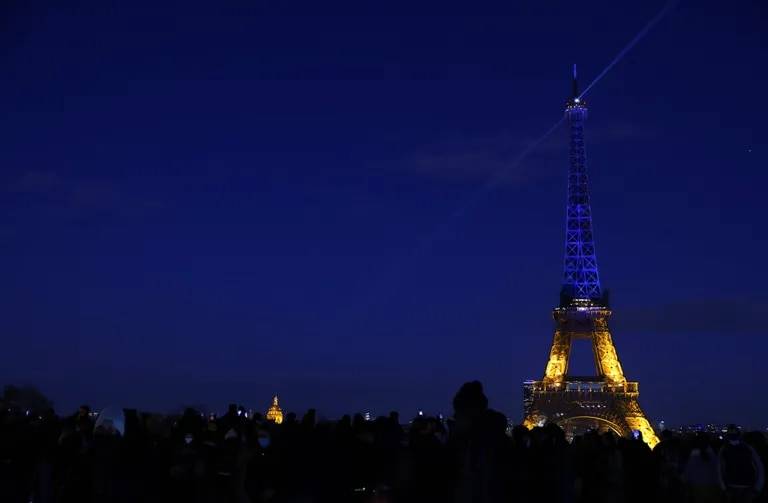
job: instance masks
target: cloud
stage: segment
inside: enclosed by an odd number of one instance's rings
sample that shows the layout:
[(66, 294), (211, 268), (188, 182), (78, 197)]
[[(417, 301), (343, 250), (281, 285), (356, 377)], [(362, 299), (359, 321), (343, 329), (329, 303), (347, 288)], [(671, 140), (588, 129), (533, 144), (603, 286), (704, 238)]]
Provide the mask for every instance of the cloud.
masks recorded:
[(30, 170), (23, 173), (7, 186), (7, 191), (34, 202), (80, 212), (87, 211), (95, 211), (121, 213), (129, 213), (163, 206), (159, 203), (127, 196), (118, 185), (111, 181), (76, 178), (66, 178), (53, 171), (44, 171)]
[(693, 334), (749, 334), (766, 333), (765, 319), (768, 312), (768, 299), (726, 299), (720, 300), (710, 299), (681, 302), (657, 306), (631, 309), (623, 312), (617, 319), (624, 331)]
[[(468, 139), (452, 138), (424, 145), (399, 158), (375, 162), (375, 167), (385, 172), (412, 174), (417, 176), (439, 180), (444, 182), (461, 184), (481, 182), (498, 177), (502, 183), (512, 185), (524, 184), (538, 175), (533, 163), (525, 162), (515, 163), (515, 158), (531, 144), (509, 131), (503, 131), (495, 135)], [(541, 154), (534, 151), (534, 156)]]
[(8, 190), (9, 192), (25, 194), (47, 194), (54, 193), (63, 189), (64, 183), (60, 176), (53, 172), (49, 171), (28, 171), (9, 185)]
[[(375, 166), (385, 171), (407, 173), (451, 183), (481, 183), (491, 180), (502, 185), (521, 186), (540, 179), (560, 174), (567, 159), (568, 145), (564, 130), (566, 125), (562, 124), (543, 140), (524, 137), (511, 131), (503, 131), (491, 136), (471, 138), (451, 138), (424, 145), (400, 158), (376, 162)], [(589, 146), (603, 144), (642, 140), (654, 136), (648, 130), (639, 128), (629, 123), (615, 123), (610, 126), (587, 130), (587, 141)], [(523, 159), (518, 159), (527, 149), (531, 149)]]

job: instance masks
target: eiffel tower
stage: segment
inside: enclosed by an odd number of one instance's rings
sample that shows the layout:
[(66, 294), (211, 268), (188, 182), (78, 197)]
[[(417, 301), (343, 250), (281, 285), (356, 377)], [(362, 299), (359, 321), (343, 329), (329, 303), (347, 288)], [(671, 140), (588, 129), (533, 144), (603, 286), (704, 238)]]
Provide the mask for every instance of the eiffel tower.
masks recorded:
[[(626, 380), (608, 326), (608, 320), (612, 313), (608, 306), (607, 297), (601, 290), (594, 241), (584, 142), (584, 123), (587, 116), (587, 105), (579, 96), (574, 64), (572, 98), (567, 102), (565, 114), (570, 127), (570, 138), (564, 274), (559, 306), (554, 309), (555, 331), (548, 362), (542, 380), (526, 383), (529, 399), (523, 424), (530, 428), (552, 421), (564, 428), (569, 436), (587, 429), (610, 430), (622, 436), (629, 436), (638, 430), (649, 447), (654, 447), (659, 441), (638, 403), (638, 383)], [(587, 339), (592, 343), (596, 375), (588, 377), (569, 375), (568, 366), (572, 345), (575, 339)]]

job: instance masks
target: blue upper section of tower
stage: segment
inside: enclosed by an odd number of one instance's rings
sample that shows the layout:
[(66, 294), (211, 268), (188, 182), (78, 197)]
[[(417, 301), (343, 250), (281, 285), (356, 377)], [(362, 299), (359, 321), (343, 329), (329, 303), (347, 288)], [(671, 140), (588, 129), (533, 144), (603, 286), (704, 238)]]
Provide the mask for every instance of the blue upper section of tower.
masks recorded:
[(584, 141), (584, 123), (587, 117), (587, 106), (579, 96), (576, 75), (576, 68), (574, 64), (573, 81), (573, 94), (566, 106), (565, 112), (569, 125), (569, 135), (570, 139), (569, 152), (568, 191), (566, 215), (566, 231), (563, 284), (562, 291), (563, 303), (569, 304), (575, 301), (596, 301), (602, 298), (594, 241), (588, 179), (586, 168), (586, 157)]

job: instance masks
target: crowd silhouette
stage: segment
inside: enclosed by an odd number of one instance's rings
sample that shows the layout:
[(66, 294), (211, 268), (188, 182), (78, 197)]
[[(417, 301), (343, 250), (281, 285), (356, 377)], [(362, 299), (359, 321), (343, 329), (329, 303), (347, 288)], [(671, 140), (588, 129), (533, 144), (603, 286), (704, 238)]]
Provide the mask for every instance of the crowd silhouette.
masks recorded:
[(734, 426), (723, 435), (662, 433), (662, 440), (652, 452), (641, 439), (620, 438), (609, 432), (588, 432), (568, 442), (562, 429), (552, 424), (530, 430), (518, 425), (509, 431), (505, 415), (490, 409), (479, 381), (465, 383), (454, 397), (454, 415), (448, 420), (420, 415), (402, 425), (397, 412), (368, 422), (359, 414), (332, 422), (319, 420), (311, 409), (300, 420), (289, 412), (281, 424), (271, 423), (258, 414), (248, 417), (235, 405), (219, 418), (205, 417), (191, 408), (175, 418), (124, 411), (124, 425), (108, 420), (95, 421), (85, 405), (73, 416), (58, 418), (53, 411), (24, 411), (5, 406), (0, 414), (0, 501), (10, 503), (188, 502), (192, 503), (432, 502), (482, 503), (497, 502), (765, 502), (764, 473), (768, 444), (762, 432), (742, 433)]

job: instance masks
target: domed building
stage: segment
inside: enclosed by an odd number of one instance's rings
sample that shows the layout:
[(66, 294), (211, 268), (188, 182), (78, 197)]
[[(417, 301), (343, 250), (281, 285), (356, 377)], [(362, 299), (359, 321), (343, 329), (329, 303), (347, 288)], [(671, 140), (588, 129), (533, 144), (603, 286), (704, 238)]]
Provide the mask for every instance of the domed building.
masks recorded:
[(278, 397), (279, 396), (275, 395), (272, 400), (272, 404), (266, 413), (266, 419), (273, 422), (280, 425), (283, 421), (283, 414), (278, 401)]

